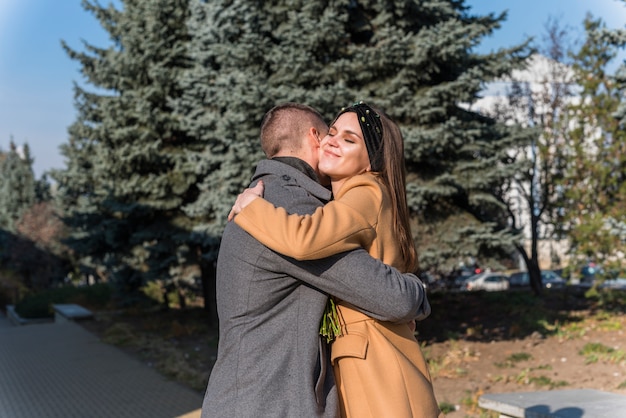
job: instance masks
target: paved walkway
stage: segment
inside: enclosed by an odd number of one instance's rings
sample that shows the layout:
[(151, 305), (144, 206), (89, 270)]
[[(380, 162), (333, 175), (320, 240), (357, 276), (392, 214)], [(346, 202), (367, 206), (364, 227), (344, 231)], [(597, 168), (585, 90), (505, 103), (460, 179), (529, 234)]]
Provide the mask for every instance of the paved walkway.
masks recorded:
[(198, 417), (203, 397), (194, 391), (167, 379), (148, 366), (134, 359), (115, 347), (103, 343), (95, 336), (73, 322), (14, 326), (0, 312), (0, 418), (127, 418), (151, 418)]

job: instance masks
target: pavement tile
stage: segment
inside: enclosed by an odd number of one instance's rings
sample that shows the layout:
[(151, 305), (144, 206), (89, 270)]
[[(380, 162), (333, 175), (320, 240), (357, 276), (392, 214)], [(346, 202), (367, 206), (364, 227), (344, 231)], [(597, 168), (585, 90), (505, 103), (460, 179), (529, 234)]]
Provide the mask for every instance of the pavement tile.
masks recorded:
[(199, 417), (199, 409), (202, 403), (202, 395), (176, 382), (168, 380), (151, 368), (116, 348), (100, 341), (97, 337), (73, 322), (12, 326), (8, 320), (0, 314), (0, 418), (66, 418), (70, 417), (91, 418), (152, 418)]

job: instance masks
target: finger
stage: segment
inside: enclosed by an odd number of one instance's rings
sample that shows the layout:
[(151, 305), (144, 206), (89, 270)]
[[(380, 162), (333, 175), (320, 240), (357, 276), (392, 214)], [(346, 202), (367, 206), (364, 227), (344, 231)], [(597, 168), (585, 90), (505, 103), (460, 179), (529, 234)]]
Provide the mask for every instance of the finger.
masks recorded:
[(240, 209), (237, 202), (235, 202), (230, 211), (228, 217), (228, 221), (231, 221), (235, 216), (237, 214), (240, 212)]
[(264, 191), (264, 185), (262, 181), (261, 180), (250, 190), (259, 196), (261, 196), (262, 198)]

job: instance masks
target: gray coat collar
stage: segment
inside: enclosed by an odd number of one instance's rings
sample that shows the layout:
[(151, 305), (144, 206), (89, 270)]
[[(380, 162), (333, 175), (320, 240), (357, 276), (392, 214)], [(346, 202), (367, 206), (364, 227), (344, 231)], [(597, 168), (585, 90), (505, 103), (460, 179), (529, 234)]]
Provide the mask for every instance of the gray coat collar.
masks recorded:
[(262, 177), (269, 175), (273, 175), (280, 176), (285, 182), (292, 182), (304, 188), (312, 195), (320, 200), (327, 202), (331, 200), (332, 195), (331, 191), (315, 181), (299, 170), (287, 164), (274, 160), (261, 160), (257, 166), (251, 182), (255, 183)]

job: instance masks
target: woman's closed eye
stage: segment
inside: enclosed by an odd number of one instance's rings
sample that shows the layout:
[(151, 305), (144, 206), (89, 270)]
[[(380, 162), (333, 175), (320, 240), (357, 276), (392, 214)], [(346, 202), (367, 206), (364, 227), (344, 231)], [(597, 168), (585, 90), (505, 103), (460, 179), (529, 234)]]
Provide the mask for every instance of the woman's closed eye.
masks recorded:
[(338, 133), (331, 130), (327, 135), (330, 137), (332, 137), (336, 140), (342, 139), (346, 142), (352, 144), (354, 144), (356, 141), (350, 138), (350, 136), (345, 136), (342, 138), (334, 138), (336, 134)]

